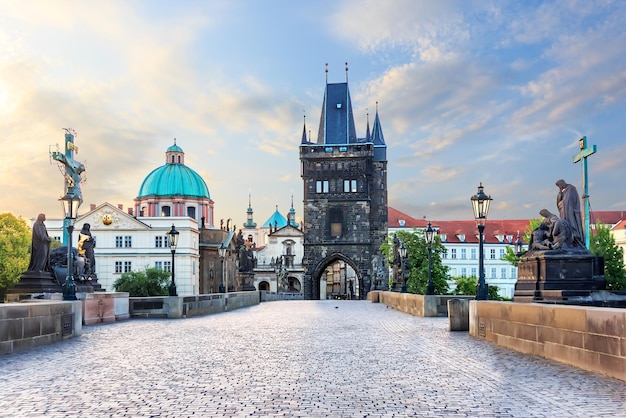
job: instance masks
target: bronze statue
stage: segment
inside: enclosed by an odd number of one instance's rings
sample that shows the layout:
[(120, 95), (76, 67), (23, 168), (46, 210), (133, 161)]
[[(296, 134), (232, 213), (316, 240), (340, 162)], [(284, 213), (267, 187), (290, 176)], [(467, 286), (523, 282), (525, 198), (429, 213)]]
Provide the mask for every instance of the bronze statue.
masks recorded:
[(555, 182), (559, 190), (557, 197), (556, 202), (560, 218), (568, 222), (572, 227), (574, 246), (585, 246), (585, 235), (582, 222), (580, 200), (577, 190), (573, 185), (566, 183), (562, 178)]
[(51, 271), (49, 259), (51, 238), (48, 235), (44, 222), (46, 218), (44, 213), (38, 215), (37, 221), (34, 223), (32, 233), (31, 254), (29, 265), (27, 271), (36, 272), (46, 272)]
[[(78, 255), (85, 258), (85, 266), (84, 273), (88, 276), (95, 274), (95, 256), (94, 254), (95, 242), (90, 231), (90, 223), (85, 223), (79, 233), (78, 250)], [(83, 272), (79, 270), (79, 274)]]

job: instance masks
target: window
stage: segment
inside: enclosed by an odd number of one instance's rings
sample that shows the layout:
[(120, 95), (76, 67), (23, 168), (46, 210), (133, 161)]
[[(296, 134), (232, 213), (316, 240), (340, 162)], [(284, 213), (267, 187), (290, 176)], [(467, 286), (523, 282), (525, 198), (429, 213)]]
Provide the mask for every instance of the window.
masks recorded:
[(115, 247), (118, 248), (122, 248), (123, 238), (122, 236), (116, 236), (115, 239)]
[(344, 180), (344, 192), (349, 193), (356, 193), (357, 191), (357, 180)]
[(473, 277), (477, 277), (477, 269), (476, 267), (472, 267), (471, 270), (471, 276)]
[(132, 271), (132, 262), (130, 261), (124, 261), (124, 273), (127, 273)]
[(161, 210), (161, 217), (167, 217), (171, 216), (170, 213), (170, 207), (168, 206), (163, 206)]
[(466, 259), (466, 250), (467, 249), (463, 248), (461, 250), (461, 259), (464, 259), (462, 260)]
[(327, 180), (320, 180), (316, 181), (316, 192), (319, 193), (328, 193), (329, 191), (329, 181)]
[(511, 278), (517, 278), (517, 268), (513, 267), (511, 269)]
[(155, 261), (155, 268), (158, 269), (163, 270), (163, 262), (159, 261)]
[(508, 269), (504, 268), (501, 268), (501, 275), (500, 277), (504, 279), (505, 277), (506, 279), (506, 270)]
[(333, 238), (337, 238), (341, 236), (343, 231), (343, 214), (341, 208), (330, 208), (329, 214), (329, 218), (330, 236)]
[(155, 239), (155, 247), (158, 248), (162, 248), (163, 246), (163, 236), (156, 236)]
[(467, 277), (467, 269), (466, 267), (462, 267), (461, 270), (461, 277)]
[(447, 253), (447, 248), (444, 248), (443, 252), (442, 250), (442, 257), (443, 259), (447, 259), (448, 251)]
[(496, 254), (495, 249), (491, 248), (493, 249), (490, 249), (490, 259), (494, 259), (496, 258)]
[(452, 249), (451, 250), (451, 259), (455, 259), (457, 258), (456, 249), (454, 248)]
[(494, 267), (492, 268), (491, 269), (491, 276), (489, 277), (493, 278), (496, 278), (496, 268)]
[(471, 248), (470, 255), (471, 253), (471, 259), (475, 260), (476, 258), (477, 260), (477, 249), (475, 248)]
[(124, 247), (128, 248), (132, 247), (132, 236), (125, 236), (124, 239)]
[(120, 261), (115, 261), (115, 273), (120, 274), (118, 273), (122, 273), (122, 262)]
[(166, 272), (171, 272), (171, 261), (165, 261), (163, 264), (163, 271)]
[(499, 253), (499, 254), (500, 257), (498, 258), (502, 259), (505, 255), (505, 250), (504, 248), (500, 248)]
[(194, 219), (196, 218), (196, 208), (194, 207), (188, 207), (187, 210), (187, 216)]

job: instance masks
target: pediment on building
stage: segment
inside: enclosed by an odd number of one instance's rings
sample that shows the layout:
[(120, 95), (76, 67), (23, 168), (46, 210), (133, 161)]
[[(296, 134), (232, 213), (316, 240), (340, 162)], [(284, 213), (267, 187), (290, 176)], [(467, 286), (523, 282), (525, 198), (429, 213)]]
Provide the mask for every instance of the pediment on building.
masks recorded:
[(271, 234), (269, 235), (272, 237), (277, 237), (275, 238), (284, 237), (301, 237), (305, 234), (302, 231), (290, 225), (288, 225), (284, 227), (279, 229)]
[(78, 217), (75, 223), (79, 229), (85, 223), (91, 224), (91, 231), (106, 230), (126, 230), (131, 229), (135, 230), (140, 229), (150, 230), (149, 226), (138, 220), (133, 216), (113, 205), (106, 202), (83, 215)]

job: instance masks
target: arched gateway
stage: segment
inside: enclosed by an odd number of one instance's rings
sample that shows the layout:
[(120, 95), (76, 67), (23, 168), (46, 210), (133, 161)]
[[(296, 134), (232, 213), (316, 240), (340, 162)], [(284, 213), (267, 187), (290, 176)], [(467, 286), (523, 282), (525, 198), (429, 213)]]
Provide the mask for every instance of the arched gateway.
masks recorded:
[[(387, 172), (386, 147), (377, 110), (371, 133), (368, 119), (365, 138), (358, 138), (356, 134), (348, 83), (326, 84), (317, 141), (307, 139), (305, 125), (300, 148), (301, 174), (304, 184), (304, 222), (305, 226), (303, 266), (305, 270), (304, 281), (304, 299), (319, 299), (326, 293), (320, 289), (320, 284), (328, 274), (327, 267), (337, 260), (354, 270), (353, 295), (364, 300), (368, 291), (376, 287), (371, 259), (380, 255), (379, 249), (387, 234)], [(349, 289), (348, 276), (344, 289)], [(333, 287), (337, 280), (333, 272)]]

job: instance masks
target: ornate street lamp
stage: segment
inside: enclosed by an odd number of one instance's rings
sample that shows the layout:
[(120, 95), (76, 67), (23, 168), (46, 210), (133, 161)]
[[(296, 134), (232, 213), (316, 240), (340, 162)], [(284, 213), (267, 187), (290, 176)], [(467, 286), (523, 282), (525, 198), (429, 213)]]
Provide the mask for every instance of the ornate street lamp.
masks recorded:
[(73, 265), (74, 255), (72, 249), (72, 236), (74, 228), (73, 222), (77, 216), (78, 209), (81, 203), (80, 196), (68, 192), (59, 200), (62, 204), (68, 236), (67, 249), (68, 247), (67, 260), (67, 274), (65, 283), (63, 285), (63, 300), (77, 300), (76, 295), (76, 285), (73, 279)]
[(221, 281), (219, 285), (219, 293), (225, 293), (224, 278), (225, 278), (224, 265), (224, 261), (226, 253), (226, 248), (222, 243), (218, 249), (218, 253), (221, 261), (221, 271), (222, 269), (221, 277)]
[(402, 282), (401, 293), (406, 293), (407, 291), (407, 287), (405, 271), (404, 264), (405, 264), (405, 260), (407, 253), (407, 249), (403, 241), (400, 246), (398, 252), (399, 252), (401, 267), (401, 274)]
[(172, 278), (169, 288), (169, 296), (177, 296), (177, 293), (175, 281), (175, 254), (176, 248), (178, 243), (179, 233), (175, 228), (174, 223), (171, 230), (167, 233), (168, 237), (168, 241), (172, 256), (171, 276)]
[(435, 295), (435, 288), (433, 282), (432, 283), (431, 263), (432, 245), (435, 233), (435, 229), (432, 228), (431, 222), (428, 222), (427, 230), (426, 228), (425, 232), (425, 236), (426, 242), (428, 246), (428, 278), (426, 295)]
[(488, 300), (488, 286), (485, 281), (484, 266), (483, 236), (487, 218), (490, 203), (492, 198), (484, 193), (484, 189), (482, 183), (479, 184), (477, 194), (472, 196), (471, 199), (474, 215), (479, 234), (479, 274), (476, 298), (478, 300)]

